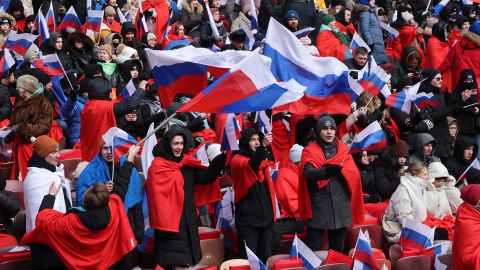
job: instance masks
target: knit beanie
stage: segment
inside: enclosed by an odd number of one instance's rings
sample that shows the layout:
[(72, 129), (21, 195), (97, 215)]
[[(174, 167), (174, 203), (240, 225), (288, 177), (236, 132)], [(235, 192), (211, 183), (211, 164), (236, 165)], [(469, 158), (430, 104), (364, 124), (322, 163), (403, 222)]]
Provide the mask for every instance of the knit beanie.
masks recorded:
[(406, 12), (402, 12), (401, 15), (402, 19), (406, 22), (408, 23), (410, 20), (414, 18), (414, 15), (410, 13), (405, 11)]
[(37, 55), (38, 55), (38, 52), (33, 49), (28, 49), (26, 53), (25, 53), (23, 57), (24, 61), (29, 61), (32, 56)]
[(427, 68), (423, 70), (422, 73), (423, 78), (427, 79), (426, 80), (426, 82), (430, 83), (430, 82), (437, 74), (441, 74), (440, 73), (437, 69), (433, 68)]
[(476, 184), (470, 184), (466, 186), (461, 190), (461, 199), (473, 206), (474, 205), (476, 205), (480, 199), (480, 185)]
[(112, 56), (113, 58), (112, 54), (112, 46), (109, 44), (104, 44), (100, 46), (99, 50), (103, 50), (107, 52), (111, 58)]
[(104, 11), (104, 15), (105, 17), (111, 15), (116, 15), (116, 13), (115, 9), (111, 6), (107, 6)]
[(288, 10), (286, 14), (284, 15), (284, 19), (285, 21), (289, 21), (290, 19), (297, 18), (295, 19), (299, 20), (299, 15), (297, 11), (293, 10)]
[(298, 144), (294, 144), (291, 148), (289, 153), (289, 157), (291, 161), (295, 163), (300, 162), (302, 154), (304, 147)]
[(390, 154), (392, 156), (404, 157), (408, 157), (409, 156), (408, 145), (404, 140), (397, 140), (392, 146)]
[(30, 75), (23, 75), (18, 78), (16, 83), (16, 87), (24, 90), (28, 92), (33, 93), (37, 90), (39, 86), (39, 82), (38, 79)]
[(321, 24), (326, 25), (328, 25), (330, 22), (335, 21), (335, 17), (333, 15), (327, 14), (322, 17), (320, 21), (321, 21)]
[(327, 127), (331, 127), (337, 130), (336, 122), (334, 120), (329, 114), (322, 114), (321, 118), (318, 121), (316, 127), (316, 131), (317, 133), (321, 131), (320, 130)]
[(40, 157), (44, 158), (49, 154), (53, 152), (59, 151), (59, 143), (50, 137), (45, 135), (43, 135), (36, 138), (32, 136), (31, 140), (33, 144), (33, 148), (36, 154), (37, 153)]

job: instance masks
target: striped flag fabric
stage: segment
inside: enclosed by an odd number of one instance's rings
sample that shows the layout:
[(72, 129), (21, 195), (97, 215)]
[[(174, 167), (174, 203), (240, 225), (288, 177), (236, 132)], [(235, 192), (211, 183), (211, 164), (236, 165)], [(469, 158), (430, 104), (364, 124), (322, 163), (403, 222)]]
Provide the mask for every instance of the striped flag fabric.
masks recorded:
[(3, 55), (0, 60), (0, 77), (4, 78), (3, 77), (4, 75), (8, 75), (10, 73), (10, 69), (16, 64), (16, 62), (12, 55), (12, 54), (9, 49), (4, 49), (4, 51)]
[(415, 95), (413, 101), (420, 110), (421, 110), (427, 106), (433, 106), (431, 107), (438, 106), (439, 102), (437, 98), (435, 97), (433, 93), (426, 93), (422, 92)]
[(235, 234), (232, 228), (233, 228), (235, 224), (234, 207), (234, 191), (232, 187), (228, 187), (223, 189), (222, 190), (222, 200), (218, 203), (215, 211), (216, 227), (215, 227), (217, 231), (220, 231), (221, 237), (224, 241), (225, 247), (235, 249), (237, 243)]
[(304, 242), (299, 239), (297, 235), (295, 235), (294, 241), (293, 241), (290, 253), (290, 257), (293, 258), (298, 258), (302, 260), (302, 265), (309, 270), (314, 270), (318, 268), (322, 263), (322, 261)]
[(392, 27), (386, 23), (382, 22), (380, 22), (380, 24), (381, 28), (385, 30), (387, 33), (387, 38), (391, 41), (392, 41), (397, 37), (399, 36), (399, 31)]
[(78, 17), (73, 6), (72, 5), (64, 16), (62, 22), (58, 25), (57, 30), (57, 32), (65, 31), (69, 33), (76, 32), (83, 32), (82, 29), (82, 25), (79, 18)]
[(211, 12), (209, 7), (207, 3), (206, 4), (206, 9), (210, 25), (214, 37), (219, 37), (220, 35), (216, 26), (215, 22), (213, 18), (213, 14)]
[(237, 119), (236, 118), (234, 113), (229, 113), (227, 116), (225, 124), (223, 128), (222, 136), (221, 141), (221, 149), (225, 151), (231, 150), (231, 151), (235, 150), (239, 150), (238, 145), (238, 141), (240, 137), (241, 127)]
[(315, 28), (313, 27), (308, 27), (297, 31), (293, 33), (296, 37), (300, 39), (300, 38), (308, 36), (314, 29), (315, 31)]
[(443, 0), (438, 3), (438, 4), (433, 7), (432, 14), (434, 16), (438, 16), (436, 17), (440, 16), (440, 13), (443, 9), (450, 1), (451, 0)]
[(49, 29), (46, 21), (40, 9), (38, 12), (37, 17), (35, 22), (36, 28), (38, 32), (39, 36), (38, 34), (37, 44), (40, 45), (50, 37)]
[(256, 9), (255, 2), (254, 0), (250, 0), (250, 17), (251, 25), (252, 29), (254, 29), (258, 30), (258, 22), (257, 13)]
[(404, 218), (402, 226), (402, 229), (399, 244), (402, 249), (406, 249), (410, 248), (413, 249), (422, 250), (425, 248), (431, 247), (433, 244), (433, 240), (435, 228), (430, 228), (429, 226), (425, 225), (418, 221), (408, 218)]
[(272, 130), (272, 125), (270, 121), (270, 119), (266, 113), (267, 112), (263, 110), (263, 111), (258, 112), (258, 116), (257, 120), (258, 130), (262, 132), (265, 135), (271, 132)]
[(440, 262), (437, 257), (442, 254), (446, 254), (451, 247), (452, 243), (449, 241), (446, 241), (439, 243), (432, 246), (423, 250), (422, 250), (421, 254), (424, 255), (429, 256), (431, 259), (434, 267), (432, 268), (435, 270), (444, 270), (448, 267), (447, 266)]
[[(51, 0), (50, 5), (45, 18), (47, 25), (48, 28), (51, 32), (55, 32), (56, 30), (55, 18), (54, 13), (53, 4)], [(40, 10), (37, 16), (40, 16), (41, 13), (43, 18), (43, 15)]]
[(21, 33), (21, 34), (14, 32), (10, 32), (4, 44), (4, 48), (7, 48), (16, 53), (20, 55), (24, 55), (28, 50), (33, 42), (37, 39), (38, 36), (36, 35), (31, 34), (27, 33)]
[(262, 261), (260, 261), (260, 260), (255, 253), (251, 251), (245, 243), (245, 247), (250, 267), (251, 270), (268, 270), (268, 269)]
[(132, 78), (124, 87), (119, 95), (119, 100), (128, 101), (135, 92), (136, 90), (136, 88), (134, 84)]
[(365, 236), (361, 229), (359, 233), (355, 249), (353, 258), (354, 262), (352, 270), (376, 269), (378, 270), (379, 268), (376, 263), (373, 252), (372, 248), (371, 248), (369, 239)]
[(362, 47), (366, 48), (369, 53), (371, 50), (370, 48), (362, 38), (357, 32), (355, 32), (352, 38), (351, 45), (352, 50), (354, 51), (359, 48)]
[(357, 152), (376, 150), (385, 148), (387, 146), (387, 142), (385, 134), (378, 121), (374, 121), (364, 129), (360, 133), (356, 134), (353, 140), (350, 152), (353, 153), (359, 153)]
[(127, 22), (127, 20), (124, 14), (121, 10), (120, 7), (117, 7), (117, 16), (118, 14), (120, 24), (122, 24), (126, 22)]
[(370, 92), (374, 96), (379, 94), (386, 85), (388, 81), (391, 77), (392, 76), (388, 74), (379, 66), (377, 66), (370, 74), (370, 75), (367, 80), (361, 80), (360, 83), (364, 89), (366, 91)]
[(86, 21), (82, 27), (84, 33), (86, 33), (88, 29), (94, 32), (99, 32), (100, 30), (104, 14), (104, 10), (88, 10)]
[(52, 76), (64, 76), (65, 72), (59, 59), (57, 55), (55, 54), (50, 54), (48, 55), (44, 55), (42, 56), (38, 59), (32, 62), (32, 65), (35, 67)]
[(206, 144), (202, 143), (195, 151), (194, 156), (196, 159), (200, 160), (201, 164), (204, 166), (208, 167), (210, 164), (210, 163), (208, 159), (206, 148)]
[[(142, 150), (141, 156), (142, 170), (144, 173), (146, 175), (151, 164), (154, 159), (153, 153), (152, 152), (154, 147), (157, 143), (157, 139), (155, 134), (153, 133), (144, 143)], [(147, 132), (147, 134), (151, 134), (154, 130), (154, 123), (151, 123)]]
[(113, 149), (112, 153), (114, 158), (114, 163), (117, 163), (121, 157), (128, 153), (128, 149), (132, 146), (138, 143), (136, 139), (131, 136), (123, 130), (117, 127), (111, 127), (102, 137), (106, 144)]

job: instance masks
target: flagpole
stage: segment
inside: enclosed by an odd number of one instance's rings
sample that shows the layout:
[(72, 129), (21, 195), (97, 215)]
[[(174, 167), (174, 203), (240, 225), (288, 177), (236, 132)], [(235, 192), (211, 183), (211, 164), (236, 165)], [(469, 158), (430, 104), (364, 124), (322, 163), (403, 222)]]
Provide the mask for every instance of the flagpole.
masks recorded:
[(466, 108), (480, 104), (480, 102), (475, 102), (477, 103), (470, 104), (462, 107), (462, 108)]
[(176, 112), (174, 113), (168, 117), (161, 123), (151, 132), (146, 135), (143, 139), (136, 144), (136, 146), (138, 146), (144, 142), (151, 136), (161, 128), (165, 126), (170, 120), (176, 116)]
[[(356, 245), (355, 243), (354, 251), (352, 255), (352, 258), (354, 258), (354, 254), (355, 255), (358, 243), (358, 239), (360, 235), (357, 237)], [(360, 228), (359, 233), (359, 234), (362, 233), (363, 234), (362, 230)]]
[(467, 172), (471, 169), (477, 160), (477, 158), (475, 158), (475, 159), (466, 169), (458, 179), (455, 183), (455, 185), (461, 180), (463, 176), (465, 176)]
[(353, 141), (356, 135), (356, 132), (351, 140), (351, 142), (348, 148), (348, 150), (346, 154), (343, 158), (342, 162), (341, 162), (340, 166), (343, 166), (343, 164), (350, 151), (353, 144)]
[(375, 96), (373, 94), (372, 96), (365, 106), (365, 107), (369, 107), (368, 106)]
[[(58, 62), (59, 62), (62, 69), (64, 73), (71, 88), (72, 90), (73, 88), (73, 86), (69, 79), (67, 73), (66, 75), (65, 69), (64, 69), (62, 64), (59, 58), (57, 53), (54, 54), (56, 55)], [(76, 90), (75, 88), (74, 90)]]

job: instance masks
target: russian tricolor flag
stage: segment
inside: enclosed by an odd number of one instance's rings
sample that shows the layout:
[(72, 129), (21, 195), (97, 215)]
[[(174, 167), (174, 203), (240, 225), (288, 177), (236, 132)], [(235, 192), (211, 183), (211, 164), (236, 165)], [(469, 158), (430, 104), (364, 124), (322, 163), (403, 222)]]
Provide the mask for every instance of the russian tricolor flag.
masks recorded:
[(438, 16), (436, 17), (440, 16), (440, 13), (443, 9), (450, 1), (451, 0), (442, 0), (442, 1), (438, 3), (438, 4), (433, 7), (432, 14), (434, 16)]
[(222, 134), (221, 143), (221, 149), (225, 151), (232, 150), (238, 150), (238, 141), (240, 137), (241, 127), (238, 121), (233, 113), (229, 113), (226, 118), (226, 120), (224, 126), (220, 123), (221, 126), (219, 126), (220, 130), (223, 130), (221, 134)]
[(117, 163), (122, 156), (128, 153), (128, 149), (132, 146), (138, 144), (137, 140), (121, 129), (117, 127), (111, 127), (102, 137), (106, 144), (113, 149), (114, 162)]
[(154, 247), (154, 229), (149, 226), (149, 219), (148, 204), (148, 200), (146, 194), (146, 192), (144, 192), (142, 204), (142, 210), (144, 218), (144, 236), (141, 243), (138, 243), (137, 248), (140, 251), (144, 253), (151, 254), (153, 253)]
[(48, 54), (50, 55), (45, 55), (40, 57), (39, 59), (31, 63), (35, 67), (52, 76), (60, 76), (58, 75), (64, 76), (65, 74), (64, 70), (60, 61), (57, 55), (55, 54)]
[(257, 257), (255, 253), (252, 252), (245, 243), (245, 247), (250, 267), (251, 270), (268, 270), (268, 269), (262, 261)]
[(387, 38), (391, 41), (393, 41), (395, 38), (399, 36), (399, 31), (387, 24), (383, 22), (380, 22), (380, 26), (386, 31), (387, 31)]
[(257, 52), (252, 52), (249, 56), (233, 67), (226, 73), (206, 89), (200, 93), (177, 111), (182, 112), (208, 112), (223, 113), (234, 112), (232, 113), (259, 111), (273, 108), (301, 99), (306, 88), (293, 79), (286, 82), (277, 82), (270, 70), (270, 63)]
[(417, 93), (421, 82), (419, 82), (413, 86), (408, 89), (404, 89), (389, 96), (386, 99), (385, 105), (389, 107), (397, 109), (409, 114), (410, 113), (411, 105), (412, 101)]
[(268, 116), (265, 111), (259, 111), (258, 114), (257, 122), (258, 130), (262, 132), (262, 133), (266, 135), (266, 134), (270, 133), (272, 129), (272, 125)]
[(211, 12), (207, 2), (206, 4), (205, 2), (208, 17), (211, 29), (214, 37), (219, 37), (220, 35), (216, 26), (216, 23), (214, 22), (213, 15)]
[(225, 191), (222, 188), (223, 198), (217, 205), (215, 213), (216, 217), (216, 230), (220, 231), (221, 235), (221, 239), (223, 239), (225, 247), (233, 249), (236, 249), (236, 243), (237, 243), (235, 234), (232, 228), (235, 224), (234, 211), (234, 193), (232, 187), (227, 187)]
[(376, 263), (369, 239), (368, 239), (360, 229), (354, 253), (353, 260), (354, 258), (353, 270), (366, 270), (379, 269)]
[(357, 32), (355, 32), (352, 38), (351, 45), (352, 50), (354, 51), (359, 48), (362, 47), (366, 48), (369, 53), (371, 50), (364, 40), (362, 38)]
[(439, 103), (438, 99), (435, 97), (433, 93), (429, 93), (421, 92), (423, 93), (418, 93), (418, 94), (414, 96), (414, 100), (413, 101), (420, 110), (421, 110), (427, 106), (437, 106)]
[(303, 37), (305, 37), (309, 35), (310, 35), (310, 33), (314, 30), (316, 29), (313, 27), (308, 27), (303, 29), (302, 29), (295, 32), (293, 34), (299, 39)]
[(87, 33), (87, 30), (90, 30), (94, 32), (99, 32), (102, 22), (103, 18), (104, 10), (88, 10), (87, 18), (85, 24), (82, 26), (83, 32)]
[(402, 229), (399, 244), (402, 250), (411, 248), (412, 249), (422, 250), (431, 246), (432, 247), (435, 228), (431, 228), (425, 225), (418, 221), (408, 218), (404, 218), (402, 226)]
[(124, 88), (120, 94), (118, 98), (121, 101), (128, 101), (132, 95), (133, 95), (136, 90), (136, 88), (132, 80), (133, 79), (131, 79)]
[(391, 76), (391, 75), (387, 74), (380, 66), (377, 66), (374, 71), (370, 73), (368, 80), (361, 80), (360, 83), (362, 86), (364, 90), (369, 92), (373, 95), (377, 95), (380, 93), (387, 83)]
[(50, 35), (48, 27), (44, 17), (40, 9), (39, 12), (38, 12), (35, 24), (38, 31), (39, 37), (38, 35), (37, 43), (39, 46), (50, 37)]
[(71, 6), (65, 15), (62, 21), (59, 25), (57, 31), (58, 32), (62, 32), (60, 31), (64, 30), (69, 33), (76, 32), (83, 32), (82, 29), (82, 25), (79, 18), (78, 17), (73, 6)]
[(350, 108), (352, 97), (355, 93), (348, 84), (348, 69), (342, 62), (335, 58), (331, 57), (315, 57), (309, 54), (296, 36), (277, 21), (272, 18), (269, 24), (263, 54), (272, 59), (271, 70), (275, 78), (279, 81), (287, 81), (293, 79), (307, 88), (304, 95), (299, 101), (277, 108), (276, 111), (289, 111), (293, 113), (302, 114), (307, 113), (309, 114), (327, 112), (332, 113), (347, 114), (350, 112)]
[(447, 266), (441, 263), (437, 258), (437, 256), (444, 254), (446, 254), (451, 247), (451, 243), (450, 241), (446, 241), (434, 245), (430, 247), (423, 250), (422, 250), (421, 254), (424, 255), (429, 256), (432, 260), (434, 268), (432, 269), (437, 270), (443, 270), (447, 268)]
[(4, 52), (2, 57), (0, 60), (0, 77), (4, 78), (3, 77), (3, 76), (9, 74), (9, 70), (14, 66), (16, 62), (12, 55), (12, 54), (9, 49), (4, 49)]
[(382, 149), (386, 147), (387, 145), (385, 134), (380, 125), (377, 121), (373, 122), (360, 132), (356, 134), (353, 140), (350, 152), (353, 153)]
[(206, 148), (206, 144), (203, 143), (199, 148), (197, 148), (194, 154), (194, 157), (200, 161), (202, 165), (207, 167), (211, 164), (210, 163), (208, 159)]
[(318, 268), (322, 263), (322, 261), (304, 242), (299, 239), (297, 235), (295, 235), (294, 241), (293, 241), (290, 253), (290, 257), (293, 258), (298, 258), (302, 260), (302, 265), (309, 270), (314, 270)]
[[(47, 26), (50, 31), (55, 32), (56, 28), (55, 21), (53, 5), (52, 0), (49, 7), (47, 14), (45, 18)], [(40, 10), (37, 16), (40, 16), (41, 13), (43, 18), (43, 15)]]
[(196, 95), (207, 87), (207, 72), (218, 78), (229, 70), (228, 69), (237, 64), (247, 56), (251, 52), (239, 52), (231, 50), (223, 52), (215, 53), (210, 50), (203, 48), (196, 48), (189, 46), (177, 50), (161, 51), (146, 49), (147, 58), (151, 66), (156, 88), (162, 104), (165, 107), (170, 106), (176, 94), (181, 94)]
[(19, 34), (15, 32), (11, 32), (8, 36), (7, 39), (4, 44), (4, 48), (7, 48), (11, 50), (20, 55), (24, 55), (38, 36), (33, 34), (25, 33)]
[(254, 0), (250, 0), (250, 17), (251, 25), (252, 29), (257, 29), (258, 31), (258, 21), (256, 9), (255, 2)]

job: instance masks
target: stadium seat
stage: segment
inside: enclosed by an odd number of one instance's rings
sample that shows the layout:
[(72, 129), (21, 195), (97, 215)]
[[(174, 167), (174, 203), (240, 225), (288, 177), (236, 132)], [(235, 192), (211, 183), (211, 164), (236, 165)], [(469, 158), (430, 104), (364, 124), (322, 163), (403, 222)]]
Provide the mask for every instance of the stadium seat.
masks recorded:
[(392, 265), (394, 266), (396, 262), (401, 256), (401, 249), (399, 245), (397, 244), (393, 244), (395, 245), (390, 246), (389, 251), (389, 258)]
[(5, 190), (13, 193), (20, 203), (21, 209), (25, 209), (24, 200), (23, 181), (15, 180), (7, 180)]
[(401, 258), (396, 261), (394, 265), (394, 270), (413, 270), (411, 269), (420, 270), (430, 270), (431, 268), (431, 261), (430, 257), (422, 255), (418, 255), (420, 256), (414, 256)]
[(21, 242), (20, 241), (25, 234), (26, 232), (26, 214), (25, 210), (22, 210), (18, 213), (17, 213), (14, 219), (13, 224), (13, 233), (17, 240), (17, 241)]
[(228, 260), (222, 263), (220, 267), (220, 270), (228, 270), (232, 267), (237, 268), (235, 269), (240, 270), (239, 267), (242, 266), (247, 266), (245, 267), (246, 269), (244, 270), (248, 270), (249, 268), (249, 264), (248, 260), (242, 259), (231, 259), (233, 260)]
[(277, 254), (269, 257), (266, 262), (267, 269), (272, 269), (273, 267), (274, 262), (280, 260), (288, 259), (291, 256), (288, 254)]
[(452, 254), (450, 253), (445, 253), (447, 254), (438, 255), (437, 258), (441, 263), (446, 265), (447, 266), (446, 270), (451, 270), (452, 268)]
[(0, 270), (28, 270), (33, 269), (32, 263), (30, 255), (30, 251), (22, 251), (20, 252), (11, 252), (0, 254)]
[(350, 266), (347, 264), (340, 263), (336, 264), (330, 264), (321, 266), (316, 269), (317, 270), (350, 270)]
[(224, 258), (224, 243), (222, 239), (205, 239), (207, 240), (202, 240), (200, 241), (200, 245), (202, 252), (202, 258), (199, 263), (200, 264), (208, 266), (220, 266)]
[(358, 235), (360, 230), (364, 231), (367, 230), (369, 234), (371, 247), (374, 248), (381, 249), (382, 239), (382, 229), (381, 225), (375, 224), (368, 224), (366, 225), (355, 225), (348, 229), (347, 230), (347, 234), (345, 246), (348, 250), (354, 248), (357, 241)]

